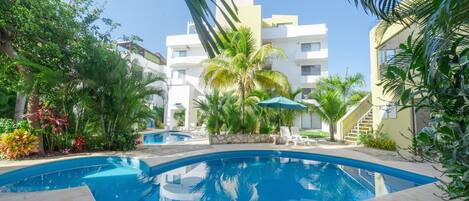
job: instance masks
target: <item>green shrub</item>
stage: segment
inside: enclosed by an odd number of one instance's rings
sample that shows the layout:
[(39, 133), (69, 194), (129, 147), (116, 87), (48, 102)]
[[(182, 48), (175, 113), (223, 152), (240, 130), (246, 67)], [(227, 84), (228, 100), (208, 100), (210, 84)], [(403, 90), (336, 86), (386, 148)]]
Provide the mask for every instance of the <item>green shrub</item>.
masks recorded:
[(12, 132), (15, 128), (15, 124), (13, 120), (11, 119), (0, 119), (0, 134), (7, 133), (8, 133)]
[(276, 129), (277, 128), (276, 124), (274, 124), (270, 122), (262, 122), (260, 125), (260, 126), (259, 130), (260, 134), (269, 134), (273, 133)]
[(185, 109), (181, 109), (183, 110), (176, 111), (174, 114), (174, 118), (177, 122), (177, 126), (184, 126), (185, 120)]
[(361, 134), (359, 137), (359, 142), (367, 147), (385, 150), (394, 151), (395, 151), (397, 147), (395, 141), (386, 137), (381, 134), (376, 135), (366, 134)]
[(123, 132), (119, 132), (121, 133), (117, 133), (116, 138), (113, 142), (112, 147), (111, 149), (116, 150), (124, 151), (128, 151), (136, 149), (137, 145), (137, 140), (139, 137), (138, 133), (133, 133)]
[(254, 114), (250, 113), (246, 113), (244, 121), (244, 126), (245, 134), (252, 134), (256, 133), (256, 132), (258, 125), (258, 120)]
[(14, 131), (16, 129), (20, 129), (27, 130), (29, 129), (29, 125), (27, 121), (25, 120), (19, 121), (21, 122), (16, 123), (11, 119), (0, 119), (0, 135), (4, 133), (10, 133)]
[(0, 153), (2, 158), (11, 160), (12, 159), (16, 159), (27, 156), (38, 151), (39, 140), (37, 136), (33, 135), (27, 131), (22, 129), (14, 129), (13, 132), (3, 134), (0, 138)]
[(224, 110), (225, 115), (224, 116), (224, 120), (226, 131), (230, 134), (236, 134), (240, 132), (242, 127), (241, 122), (241, 116), (240, 109), (237, 105), (231, 104), (225, 106), (225, 112)]

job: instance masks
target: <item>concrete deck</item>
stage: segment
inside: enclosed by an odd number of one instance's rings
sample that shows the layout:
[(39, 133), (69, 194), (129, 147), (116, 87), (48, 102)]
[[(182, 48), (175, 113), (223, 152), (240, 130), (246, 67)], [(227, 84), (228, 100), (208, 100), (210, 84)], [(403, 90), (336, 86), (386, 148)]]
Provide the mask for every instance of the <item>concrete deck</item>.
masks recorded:
[[(265, 144), (251, 144), (219, 145), (193, 144), (195, 145), (162, 145), (146, 146), (138, 150), (126, 153), (120, 152), (107, 152), (88, 154), (75, 155), (48, 159), (20, 161), (0, 161), (0, 173), (20, 168), (45, 162), (81, 157), (101, 155), (114, 155), (136, 157), (146, 162), (149, 166), (153, 166), (169, 162), (177, 159), (204, 154), (225, 151), (248, 150), (284, 150), (323, 154), (348, 158), (389, 166), (420, 174), (439, 178), (442, 174), (434, 168), (440, 168), (437, 165), (428, 163), (416, 163), (399, 160), (393, 160), (388, 157), (377, 157), (367, 153), (354, 150), (352, 146), (338, 145), (298, 146), (292, 146)], [(442, 195), (442, 191), (433, 184), (427, 185), (398, 192), (373, 199), (386, 201), (395, 200), (418, 201), (438, 201), (443, 200), (437, 196)], [(25, 193), (0, 193), (0, 201), (21, 200), (36, 201), (49, 200), (44, 198), (50, 195), (56, 199), (54, 190), (49, 192)], [(90, 192), (82, 187), (60, 191), (56, 194), (64, 200), (82, 196), (83, 200), (89, 200)]]

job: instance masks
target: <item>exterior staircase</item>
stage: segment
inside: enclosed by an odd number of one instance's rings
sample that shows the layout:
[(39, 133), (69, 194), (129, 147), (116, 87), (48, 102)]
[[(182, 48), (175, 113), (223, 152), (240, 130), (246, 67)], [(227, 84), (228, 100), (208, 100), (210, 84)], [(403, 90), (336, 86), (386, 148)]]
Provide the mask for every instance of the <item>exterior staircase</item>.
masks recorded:
[(372, 108), (370, 108), (357, 122), (356, 124), (349, 132), (345, 134), (344, 139), (346, 143), (352, 144), (356, 144), (358, 143), (358, 139), (360, 134), (371, 134), (373, 131), (373, 116)]

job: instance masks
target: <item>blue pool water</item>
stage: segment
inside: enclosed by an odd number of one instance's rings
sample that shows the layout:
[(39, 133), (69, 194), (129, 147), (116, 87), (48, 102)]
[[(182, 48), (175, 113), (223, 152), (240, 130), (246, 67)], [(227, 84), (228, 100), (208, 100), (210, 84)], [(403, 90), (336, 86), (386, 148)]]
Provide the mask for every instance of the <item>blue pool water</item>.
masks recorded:
[(147, 145), (153, 145), (170, 144), (178, 142), (190, 140), (192, 138), (191, 137), (182, 133), (172, 132), (163, 132), (161, 133), (150, 133), (144, 134), (144, 144)]
[(257, 200), (261, 201), (302, 200), (337, 200), (346, 201), (363, 200), (380, 195), (394, 192), (437, 181), (435, 179), (376, 164), (336, 157), (287, 151), (237, 151), (233, 152), (224, 152), (192, 157), (171, 162), (153, 167), (149, 167), (144, 163), (136, 159), (111, 157), (95, 157), (69, 160), (30, 167), (0, 175), (0, 192), (28, 192), (67, 188), (87, 185), (97, 201), (124, 200), (128, 201), (181, 200)]

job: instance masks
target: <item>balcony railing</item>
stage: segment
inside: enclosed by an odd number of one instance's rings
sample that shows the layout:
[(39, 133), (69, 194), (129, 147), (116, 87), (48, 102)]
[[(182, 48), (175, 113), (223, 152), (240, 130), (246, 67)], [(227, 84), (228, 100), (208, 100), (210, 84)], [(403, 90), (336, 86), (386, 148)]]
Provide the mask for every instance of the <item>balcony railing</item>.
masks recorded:
[(328, 57), (328, 53), (327, 49), (321, 49), (321, 51), (303, 52), (301, 52), (297, 53), (295, 58), (297, 61), (314, 60), (327, 59)]
[(168, 81), (170, 81), (170, 85), (175, 86), (182, 85), (186, 85), (187, 82), (186, 81), (184, 78), (172, 78)]
[(187, 56), (185, 57), (179, 57), (173, 58), (170, 60), (168, 62), (169, 67), (184, 67), (197, 65), (202, 64), (200, 63), (208, 58), (207, 56)]
[(311, 75), (307, 76), (301, 76), (301, 83), (304, 84), (310, 84), (315, 83), (323, 76), (319, 75)]

